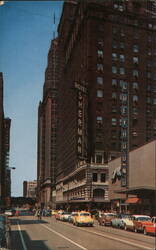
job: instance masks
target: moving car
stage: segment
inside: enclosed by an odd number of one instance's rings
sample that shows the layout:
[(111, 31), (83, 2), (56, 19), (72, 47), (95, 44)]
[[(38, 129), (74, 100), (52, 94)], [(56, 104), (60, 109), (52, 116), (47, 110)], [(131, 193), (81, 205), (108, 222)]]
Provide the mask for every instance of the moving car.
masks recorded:
[(153, 219), (151, 220), (152, 224), (150, 225), (145, 225), (144, 227), (144, 231), (143, 231), (145, 235), (147, 234), (151, 234), (156, 235), (156, 217), (155, 216), (151, 218)]
[(110, 226), (111, 226), (112, 222), (112, 219), (114, 219), (116, 215), (112, 213), (102, 213), (101, 216), (99, 216), (97, 220), (98, 220), (99, 225)]
[(115, 218), (113, 219), (112, 219), (111, 223), (112, 227), (122, 228), (123, 230), (125, 223), (125, 219), (126, 219), (130, 216), (126, 214), (117, 214)]
[(132, 230), (133, 231), (134, 230), (134, 226), (133, 217), (131, 216), (126, 216), (128, 217), (124, 218), (124, 229), (127, 230)]
[(12, 209), (6, 209), (4, 213), (5, 215), (10, 216), (14, 216), (16, 211)]
[(60, 220), (65, 221), (69, 221), (69, 218), (71, 214), (72, 213), (64, 211), (61, 216)]
[(68, 220), (70, 223), (73, 223), (75, 216), (79, 215), (78, 214), (78, 212), (72, 212), (69, 217)]
[(90, 213), (85, 211), (81, 211), (80, 213), (79, 211), (77, 216), (75, 216), (73, 223), (74, 225), (78, 226), (82, 225), (80, 226), (93, 226), (94, 222), (93, 218), (92, 218)]
[(55, 213), (55, 216), (56, 220), (60, 220), (63, 212), (65, 212), (63, 210), (59, 210), (57, 213), (56, 215)]
[(131, 216), (133, 217), (134, 228), (134, 232), (139, 232), (137, 231), (144, 232), (144, 228), (147, 226), (149, 226), (153, 224), (151, 220), (151, 217), (146, 215), (135, 215)]

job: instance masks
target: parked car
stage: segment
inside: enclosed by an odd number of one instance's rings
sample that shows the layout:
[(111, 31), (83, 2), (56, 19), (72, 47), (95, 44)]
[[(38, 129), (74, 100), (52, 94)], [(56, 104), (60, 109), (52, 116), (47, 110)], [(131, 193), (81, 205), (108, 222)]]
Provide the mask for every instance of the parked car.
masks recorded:
[(54, 216), (56, 215), (58, 211), (56, 210), (51, 210), (51, 215)]
[(78, 215), (74, 217), (74, 219), (73, 224), (77, 226), (93, 226), (94, 222), (93, 218), (92, 218), (90, 213), (85, 211), (80, 211), (82, 212), (78, 212)]
[(134, 226), (133, 217), (130, 215), (125, 218), (124, 219), (124, 229), (127, 230), (132, 230), (133, 231), (134, 230)]
[(112, 219), (114, 219), (116, 215), (112, 213), (103, 213), (102, 215), (101, 213), (101, 217), (100, 215), (97, 220), (98, 220), (99, 225), (110, 226), (112, 223)]
[(152, 224), (150, 225), (145, 225), (144, 227), (144, 231), (143, 231), (145, 235), (147, 234), (151, 234), (156, 235), (156, 217), (155, 216), (151, 218), (153, 219), (151, 220)]
[(139, 232), (137, 231), (144, 232), (144, 230), (145, 226), (149, 226), (153, 224), (151, 220), (151, 217), (146, 215), (133, 215), (134, 231), (135, 232)]
[(68, 220), (70, 223), (73, 223), (75, 216), (79, 215), (78, 214), (78, 212), (72, 212), (69, 217)]
[(63, 212), (65, 212), (63, 210), (59, 210), (57, 213), (56, 215), (55, 213), (55, 216), (56, 220), (60, 220)]
[(111, 223), (112, 227), (122, 228), (123, 230), (125, 223), (126, 222), (124, 222), (127, 217), (128, 219), (129, 215), (125, 214), (117, 214), (115, 218), (113, 219), (112, 219)]
[(71, 212), (67, 212), (65, 210), (62, 214), (60, 219), (63, 221), (69, 221), (69, 218), (71, 214)]
[(12, 217), (10, 216), (14, 216), (16, 211), (12, 209), (6, 209), (4, 213), (6, 215)]

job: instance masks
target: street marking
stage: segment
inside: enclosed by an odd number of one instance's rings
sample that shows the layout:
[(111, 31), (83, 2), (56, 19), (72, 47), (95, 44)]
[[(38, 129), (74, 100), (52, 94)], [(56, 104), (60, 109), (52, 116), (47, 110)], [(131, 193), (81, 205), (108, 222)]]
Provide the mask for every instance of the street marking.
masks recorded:
[(91, 231), (84, 229), (81, 228), (80, 230), (95, 234), (106, 238), (115, 240), (129, 245), (138, 247), (139, 248), (149, 250), (155, 250), (155, 248), (147, 247), (143, 245), (138, 244), (125, 240), (124, 240), (110, 236), (104, 234), (98, 233), (94, 231)]
[(20, 225), (18, 223), (17, 221), (17, 223), (19, 232), (22, 244), (23, 248), (23, 250), (27, 250), (26, 244), (25, 244), (23, 236), (21, 230)]
[(42, 224), (41, 225), (46, 228), (50, 231), (63, 238), (75, 245), (84, 250), (87, 250), (87, 248), (85, 248), (79, 244), (66, 237), (59, 233), (53, 230), (47, 226)]

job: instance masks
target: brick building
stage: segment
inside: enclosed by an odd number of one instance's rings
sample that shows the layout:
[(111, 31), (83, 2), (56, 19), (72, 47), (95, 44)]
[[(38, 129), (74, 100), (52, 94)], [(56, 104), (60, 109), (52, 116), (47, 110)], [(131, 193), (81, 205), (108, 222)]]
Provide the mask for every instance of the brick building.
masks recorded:
[(9, 166), (9, 162), (10, 142), (10, 133), (11, 119), (9, 118), (5, 118), (4, 114), (3, 103), (3, 75), (4, 74), (0, 73), (0, 197), (1, 203), (0, 201), (0, 206), (4, 207), (9, 199), (10, 201), (11, 191), (11, 179)]
[(56, 203), (57, 207), (96, 207), (109, 208), (108, 189), (108, 161), (122, 154), (122, 166), (128, 166), (127, 152), (138, 147), (156, 137), (156, 99), (155, 40), (156, 25), (153, 17), (155, 12), (154, 6), (154, 1), (99, 1), (87, 0), (85, 1), (65, 1), (58, 29), (58, 39), (59, 61), (63, 67), (58, 65), (59, 74), (60, 80), (58, 86), (58, 118), (56, 166)]
[(43, 100), (39, 102), (38, 115), (38, 150), (37, 173), (38, 189), (37, 193), (39, 201), (46, 206), (51, 205), (53, 199), (55, 199), (54, 190), (56, 172), (56, 139), (57, 117), (57, 93), (59, 72), (58, 70), (57, 39), (52, 40), (50, 49), (48, 54), (48, 58), (47, 67), (45, 73), (45, 81), (43, 89)]
[(37, 181), (35, 180), (33, 181), (24, 181), (23, 184), (23, 197), (30, 198), (36, 198), (37, 185)]
[(155, 31), (156, 27), (151, 14), (153, 2), (149, 1), (86, 1), (82, 2), (72, 1), (67, 1), (64, 5), (62, 14), (58, 30), (59, 39), (64, 61), (64, 68), (59, 88), (59, 108), (58, 147), (56, 195), (56, 203), (61, 205), (74, 206), (74, 204), (79, 206), (86, 204), (107, 207), (106, 202), (109, 201), (107, 196), (108, 180), (108, 160), (115, 157), (125, 150), (133, 149), (138, 147), (156, 136), (156, 91), (154, 58), (155, 50)]

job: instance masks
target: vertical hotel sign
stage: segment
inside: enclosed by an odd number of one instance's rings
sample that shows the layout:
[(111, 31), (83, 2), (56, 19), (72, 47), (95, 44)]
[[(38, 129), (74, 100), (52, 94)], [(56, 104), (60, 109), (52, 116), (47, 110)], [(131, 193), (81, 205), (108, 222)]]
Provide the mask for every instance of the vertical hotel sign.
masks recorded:
[(77, 153), (78, 157), (82, 159), (86, 158), (87, 155), (86, 154), (86, 119), (85, 120), (86, 115), (86, 111), (85, 104), (86, 100), (85, 96), (87, 93), (87, 88), (79, 83), (75, 81), (74, 86), (78, 91), (77, 92)]

